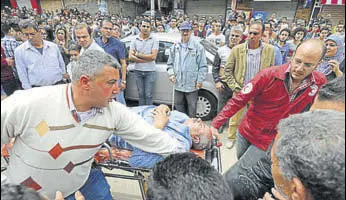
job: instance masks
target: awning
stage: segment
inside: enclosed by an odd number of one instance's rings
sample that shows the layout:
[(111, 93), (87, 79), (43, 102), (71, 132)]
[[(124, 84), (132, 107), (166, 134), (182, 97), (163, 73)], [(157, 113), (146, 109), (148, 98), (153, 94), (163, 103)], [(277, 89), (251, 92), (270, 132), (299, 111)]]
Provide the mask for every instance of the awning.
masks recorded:
[(345, 5), (345, 0), (321, 0), (321, 5)]

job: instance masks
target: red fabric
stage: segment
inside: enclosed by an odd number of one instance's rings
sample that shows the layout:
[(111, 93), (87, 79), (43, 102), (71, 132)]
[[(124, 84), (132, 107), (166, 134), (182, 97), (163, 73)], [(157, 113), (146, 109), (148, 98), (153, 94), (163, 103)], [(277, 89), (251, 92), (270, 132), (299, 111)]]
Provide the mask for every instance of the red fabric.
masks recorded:
[(314, 71), (312, 74), (315, 80), (315, 84), (308, 88), (297, 97), (294, 101), (290, 102), (290, 97), (285, 82), (285, 72), (289, 66), (289, 63), (281, 66), (271, 67), (261, 71), (244, 88), (230, 100), (214, 120), (211, 125), (217, 129), (218, 129), (232, 116), (242, 108), (250, 101), (250, 106), (239, 127), (239, 132), (251, 143), (257, 147), (266, 150), (277, 134), (276, 126), (280, 120), (287, 117), (292, 114), (301, 113), (308, 105), (313, 103), (314, 99), (322, 85), (324, 85), (327, 81), (324, 74)]
[(41, 12), (40, 7), (37, 1), (38, 0), (30, 0), (32, 7), (32, 8), (37, 10), (38, 14), (42, 13)]
[(5, 56), (3, 47), (1, 45), (1, 65), (7, 65), (6, 56)]
[(337, 0), (321, 0), (321, 5), (345, 5), (345, 0), (342, 0), (339, 4), (339, 1)]
[(17, 8), (18, 6), (17, 1), (15, 0), (10, 0), (10, 1), (12, 8)]

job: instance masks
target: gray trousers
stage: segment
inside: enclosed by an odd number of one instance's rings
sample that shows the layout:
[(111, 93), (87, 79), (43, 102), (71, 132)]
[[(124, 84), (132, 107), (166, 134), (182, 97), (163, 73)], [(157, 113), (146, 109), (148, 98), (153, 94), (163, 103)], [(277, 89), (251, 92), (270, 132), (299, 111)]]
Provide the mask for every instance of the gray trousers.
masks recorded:
[(189, 92), (182, 92), (175, 90), (175, 96), (174, 100), (175, 102), (175, 106), (176, 110), (182, 112), (186, 114), (191, 118), (192, 118), (196, 117), (196, 113), (198, 96), (198, 90), (193, 92), (187, 93)]

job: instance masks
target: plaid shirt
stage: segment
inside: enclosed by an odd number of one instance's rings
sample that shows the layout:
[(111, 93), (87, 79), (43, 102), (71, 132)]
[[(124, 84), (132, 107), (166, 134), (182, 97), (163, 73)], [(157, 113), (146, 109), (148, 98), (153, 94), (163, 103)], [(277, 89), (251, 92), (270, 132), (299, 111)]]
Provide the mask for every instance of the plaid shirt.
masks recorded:
[(315, 79), (312, 74), (305, 78), (296, 89), (291, 89), (292, 87), (292, 81), (293, 81), (291, 76), (290, 75), (290, 70), (291, 66), (289, 66), (285, 73), (286, 75), (286, 83), (288, 90), (290, 98), (290, 102), (291, 102), (296, 99), (299, 95), (300, 94), (306, 89), (311, 86), (315, 83)]
[(83, 124), (89, 119), (93, 117), (98, 113), (103, 113), (103, 109), (101, 108), (94, 107), (89, 110), (85, 112), (78, 112), (73, 102), (72, 97), (72, 88), (71, 83), (68, 87), (68, 99), (70, 107), (70, 111), (71, 111), (74, 117), (79, 123)]
[(4, 48), (4, 52), (7, 58), (11, 58), (10, 57), (14, 58), (14, 52), (16, 48), (22, 44), (22, 42), (18, 42), (14, 37), (6, 35), (5, 37), (1, 39), (1, 43), (3, 48)]

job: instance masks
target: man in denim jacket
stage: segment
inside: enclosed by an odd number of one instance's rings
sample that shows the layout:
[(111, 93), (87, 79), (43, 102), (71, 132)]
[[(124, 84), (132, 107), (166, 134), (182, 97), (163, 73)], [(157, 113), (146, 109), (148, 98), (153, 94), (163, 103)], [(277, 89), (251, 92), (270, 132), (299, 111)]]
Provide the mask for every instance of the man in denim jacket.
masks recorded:
[(170, 55), (167, 63), (168, 67), (167, 69), (169, 76), (170, 81), (175, 84), (175, 96), (174, 100), (176, 108), (179, 111), (185, 113), (191, 117), (196, 117), (196, 110), (198, 95), (198, 90), (202, 88), (202, 84), (206, 77), (208, 71), (204, 48), (198, 41), (191, 37), (192, 31), (192, 26), (187, 22), (183, 22), (180, 28), (181, 33), (182, 37), (181, 42), (174, 44), (170, 49)]

